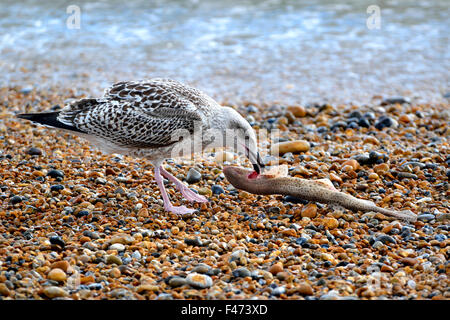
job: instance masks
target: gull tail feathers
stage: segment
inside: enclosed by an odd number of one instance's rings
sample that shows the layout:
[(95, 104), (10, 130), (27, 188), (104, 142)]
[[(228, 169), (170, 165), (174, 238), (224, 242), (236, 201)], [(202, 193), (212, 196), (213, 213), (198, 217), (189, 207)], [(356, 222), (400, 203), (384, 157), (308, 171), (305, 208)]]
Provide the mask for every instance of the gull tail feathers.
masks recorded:
[(75, 132), (83, 133), (84, 132), (73, 126), (62, 122), (58, 119), (59, 111), (55, 112), (33, 113), (18, 114), (16, 118), (25, 119), (48, 127), (62, 129)]

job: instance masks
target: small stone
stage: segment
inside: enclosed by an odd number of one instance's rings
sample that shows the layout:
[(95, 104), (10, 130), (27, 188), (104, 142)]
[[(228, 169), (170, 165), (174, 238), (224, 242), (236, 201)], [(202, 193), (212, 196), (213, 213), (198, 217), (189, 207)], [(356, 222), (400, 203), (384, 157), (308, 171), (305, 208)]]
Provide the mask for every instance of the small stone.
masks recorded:
[(47, 176), (48, 176), (52, 178), (64, 178), (64, 172), (60, 170), (52, 169), (48, 171)]
[(110, 251), (111, 250), (117, 250), (119, 252), (125, 251), (125, 245), (124, 245), (120, 243), (115, 243), (109, 246)]
[(199, 182), (202, 178), (202, 177), (201, 173), (196, 170), (197, 169), (191, 168), (190, 168), (187, 174), (186, 178), (186, 182), (187, 182), (190, 184)]
[(191, 286), (195, 288), (199, 288), (202, 289), (211, 287), (213, 285), (213, 281), (212, 278), (207, 275), (195, 273), (190, 273), (186, 278), (187, 283)]
[(57, 192), (63, 190), (65, 187), (63, 185), (57, 184), (59, 185), (53, 185), (50, 187), (50, 191), (54, 192), (53, 191)]
[(159, 286), (146, 283), (140, 285), (136, 288), (136, 292), (138, 293), (149, 292), (156, 292), (160, 290), (160, 288)]
[(47, 276), (48, 279), (60, 282), (64, 282), (67, 278), (67, 277), (66, 273), (62, 270), (58, 268), (55, 268), (50, 271)]
[(185, 278), (177, 276), (173, 276), (168, 282), (169, 286), (173, 288), (179, 287), (185, 285), (187, 282)]
[(113, 278), (119, 278), (121, 276), (121, 272), (119, 268), (116, 267), (112, 268), (109, 272), (109, 276)]
[(310, 143), (304, 140), (294, 140), (296, 141), (291, 141), (283, 142), (272, 145), (271, 150), (271, 154), (274, 155), (282, 155), (289, 152), (294, 153), (305, 152), (309, 150), (310, 148)]
[(305, 282), (301, 283), (296, 288), (296, 292), (303, 296), (310, 296), (314, 294), (313, 288), (307, 283)]
[(276, 275), (278, 273), (283, 271), (283, 265), (280, 263), (276, 263), (270, 267), (269, 271), (272, 275)]
[(229, 262), (230, 263), (235, 262), (238, 264), (245, 265), (247, 260), (245, 251), (241, 249), (233, 251), (228, 260)]
[(368, 175), (368, 179), (371, 180), (376, 180), (380, 179), (379, 175), (376, 173), (372, 173)]
[(401, 263), (409, 266), (413, 266), (417, 264), (418, 262), (418, 260), (413, 258), (406, 257), (399, 260), (400, 263), (401, 261)]
[(379, 175), (384, 175), (389, 169), (389, 165), (385, 163), (380, 163), (382, 164), (375, 165), (373, 168), (375, 172)]
[(224, 151), (220, 151), (215, 153), (215, 162), (219, 163), (218, 164), (226, 162), (230, 162), (234, 160), (234, 154), (230, 152)]
[(397, 178), (401, 179), (405, 178), (417, 180), (418, 178), (418, 176), (412, 173), (406, 172), (401, 172), (397, 173)]
[(246, 110), (247, 110), (248, 113), (255, 113), (259, 111), (259, 110), (256, 106), (252, 105), (248, 105)]
[(127, 194), (127, 192), (124, 188), (120, 187), (119, 187), (115, 189), (114, 192), (114, 193), (119, 195), (123, 195)]
[(196, 238), (185, 238), (184, 241), (187, 245), (198, 246), (202, 246), (203, 244), (199, 237), (194, 237)]
[(51, 264), (50, 267), (51, 269), (55, 269), (57, 268), (63, 270), (65, 272), (67, 272), (70, 266), (69, 262), (65, 260), (61, 260), (63, 261), (57, 261)]
[(125, 245), (129, 245), (133, 243), (135, 241), (134, 237), (127, 234), (120, 234), (112, 237), (109, 242), (111, 244), (120, 243)]
[(351, 166), (354, 171), (358, 170), (360, 166), (357, 160), (353, 159), (348, 159), (350, 160), (346, 160), (342, 165), (343, 167), (347, 165)]
[(0, 284), (0, 295), (7, 296), (9, 296), (11, 292), (10, 291), (6, 285), (7, 284), (1, 283)]
[(375, 241), (372, 245), (373, 248), (376, 249), (380, 249), (384, 246), (382, 242), (380, 241)]
[(338, 227), (339, 225), (339, 223), (337, 219), (331, 217), (327, 217), (323, 219), (324, 224), (329, 230), (334, 229)]
[(224, 190), (220, 185), (213, 185), (211, 188), (212, 193), (216, 195), (218, 195), (226, 192)]
[(23, 198), (20, 196), (16, 195), (10, 198), (10, 203), (14, 205), (23, 201)]
[(284, 281), (288, 279), (290, 275), (290, 273), (283, 271), (278, 273), (277, 272), (276, 278), (281, 281)]
[(440, 221), (450, 220), (450, 213), (446, 213), (448, 212), (444, 213), (441, 213), (436, 216), (436, 220), (442, 222)]
[(65, 243), (60, 236), (51, 236), (50, 239), (49, 238), (51, 244), (61, 246), (59, 247), (63, 248), (65, 247)]
[(212, 194), (212, 192), (210, 188), (206, 187), (202, 187), (197, 190), (200, 195), (202, 195), (210, 197)]
[(296, 117), (305, 117), (307, 114), (307, 112), (305, 108), (301, 106), (288, 106), (287, 109), (290, 112)]
[(398, 125), (397, 121), (390, 117), (386, 116), (383, 116), (379, 118), (375, 124), (375, 128), (379, 130), (383, 130), (384, 128), (388, 128), (393, 127), (391, 128), (396, 128)]
[(417, 218), (418, 220), (427, 222), (432, 220), (436, 218), (433, 214), (421, 214), (417, 216)]
[(276, 296), (279, 296), (285, 293), (286, 290), (284, 286), (280, 286), (280, 287), (273, 288), (272, 290), (272, 294)]
[(122, 259), (119, 257), (115, 255), (107, 255), (106, 260), (106, 264), (113, 264), (122, 265)]
[(392, 237), (387, 235), (382, 235), (378, 236), (375, 240), (375, 241), (379, 241), (383, 243), (383, 244), (390, 243), (396, 244), (396, 240)]
[(232, 275), (235, 277), (239, 277), (243, 278), (246, 277), (250, 277), (251, 275), (251, 273), (247, 268), (243, 267), (239, 267), (232, 271)]
[(26, 88), (22, 88), (19, 92), (25, 95), (27, 95), (31, 93), (33, 89), (32, 87), (24, 87)]
[(194, 267), (191, 271), (191, 272), (196, 273), (207, 274), (212, 268), (209, 266), (205, 264), (202, 263)]
[(26, 154), (34, 156), (39, 156), (43, 154), (42, 150), (38, 148), (32, 147), (26, 150)]
[(302, 218), (305, 217), (312, 218), (316, 217), (317, 213), (317, 206), (315, 203), (311, 203), (306, 206), (305, 206), (301, 212), (301, 216)]
[(394, 104), (397, 104), (410, 103), (409, 99), (407, 99), (403, 97), (391, 97), (383, 100), (381, 100), (383, 101), (379, 104), (383, 106)]
[(354, 157), (354, 159), (361, 165), (370, 164), (371, 160), (368, 154), (360, 154)]
[(67, 291), (62, 288), (54, 286), (50, 286), (43, 289), (43, 293), (49, 298), (64, 297), (68, 296), (69, 295)]
[(406, 124), (411, 122), (412, 121), (412, 117), (410, 115), (404, 114), (399, 117), (399, 121), (403, 123), (407, 123)]
[(366, 118), (362, 118), (358, 120), (358, 124), (359, 126), (364, 128), (368, 128), (370, 127), (370, 123), (368, 119)]

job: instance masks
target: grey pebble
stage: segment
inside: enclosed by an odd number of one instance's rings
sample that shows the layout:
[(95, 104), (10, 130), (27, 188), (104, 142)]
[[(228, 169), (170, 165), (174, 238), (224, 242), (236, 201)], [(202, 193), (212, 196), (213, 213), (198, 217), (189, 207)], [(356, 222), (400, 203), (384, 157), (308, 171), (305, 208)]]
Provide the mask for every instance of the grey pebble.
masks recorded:
[(200, 181), (202, 177), (201, 173), (196, 170), (197, 169), (191, 168), (190, 168), (187, 174), (186, 178), (186, 182), (190, 183), (189, 184), (198, 182)]
[(243, 267), (239, 267), (232, 271), (232, 275), (235, 277), (239, 277), (243, 278), (246, 277), (250, 277), (251, 275), (251, 273), (247, 268)]
[(375, 240), (375, 241), (379, 241), (383, 243), (384, 244), (388, 243), (392, 243), (396, 244), (396, 240), (392, 237), (387, 235), (382, 235), (378, 236)]
[(187, 282), (185, 278), (177, 276), (173, 276), (168, 282), (169, 286), (171, 286), (173, 288), (182, 286), (186, 284)]
[(421, 214), (417, 216), (417, 219), (421, 221), (427, 222), (432, 220), (436, 218), (435, 217), (433, 214), (429, 214), (429, 213), (427, 214)]

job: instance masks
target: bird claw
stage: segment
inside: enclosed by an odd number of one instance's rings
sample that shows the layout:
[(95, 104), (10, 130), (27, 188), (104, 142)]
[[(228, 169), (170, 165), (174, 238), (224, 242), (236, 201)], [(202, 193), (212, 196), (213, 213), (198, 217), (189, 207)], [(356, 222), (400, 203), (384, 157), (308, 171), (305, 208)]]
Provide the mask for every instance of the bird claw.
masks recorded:
[(180, 215), (190, 214), (196, 211), (196, 209), (191, 209), (184, 206), (169, 206), (171, 207), (167, 207), (164, 209), (175, 214)]
[(185, 199), (191, 202), (198, 202), (202, 203), (204, 202), (208, 202), (208, 199), (205, 197), (194, 192), (188, 188), (183, 188), (181, 191), (182, 195), (186, 198)]

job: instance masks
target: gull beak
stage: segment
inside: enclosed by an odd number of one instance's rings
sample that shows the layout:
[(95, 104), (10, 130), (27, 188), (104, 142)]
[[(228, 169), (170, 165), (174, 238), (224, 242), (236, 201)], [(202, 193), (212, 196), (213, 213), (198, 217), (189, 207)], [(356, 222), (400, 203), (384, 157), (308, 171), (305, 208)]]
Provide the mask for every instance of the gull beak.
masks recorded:
[(258, 174), (260, 174), (262, 170), (265, 166), (264, 163), (263, 163), (260, 155), (258, 151), (256, 154), (256, 163), (252, 163), (253, 165), (254, 171)]

